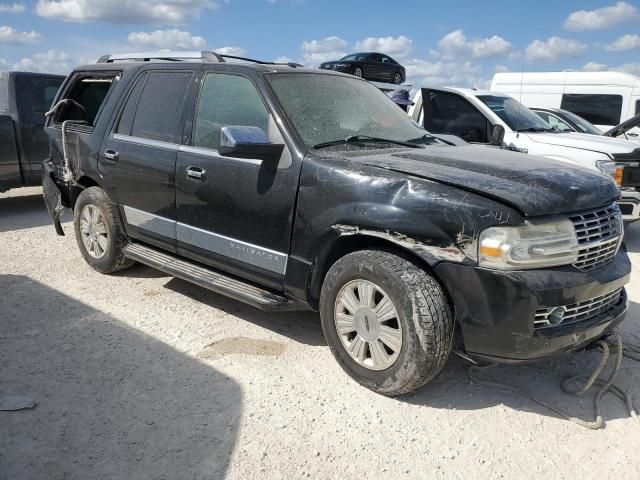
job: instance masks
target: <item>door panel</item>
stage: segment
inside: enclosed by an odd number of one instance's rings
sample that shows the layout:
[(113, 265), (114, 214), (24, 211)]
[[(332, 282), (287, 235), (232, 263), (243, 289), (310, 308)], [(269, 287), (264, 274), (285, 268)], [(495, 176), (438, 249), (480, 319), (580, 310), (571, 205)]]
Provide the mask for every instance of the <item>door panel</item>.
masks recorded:
[[(179, 253), (244, 278), (282, 290), (287, 257), (289, 251), (292, 220), (299, 166), (292, 165), (287, 148), (279, 168), (263, 164), (261, 160), (224, 157), (217, 152), (221, 127), (235, 125), (256, 126), (264, 129), (272, 141), (283, 142), (277, 126), (251, 80), (242, 76), (212, 72), (205, 77), (195, 115), (193, 134), (193, 146), (183, 146), (179, 151), (176, 169), (176, 199), (178, 220), (177, 233)], [(188, 170), (199, 172), (196, 176), (188, 175)]]

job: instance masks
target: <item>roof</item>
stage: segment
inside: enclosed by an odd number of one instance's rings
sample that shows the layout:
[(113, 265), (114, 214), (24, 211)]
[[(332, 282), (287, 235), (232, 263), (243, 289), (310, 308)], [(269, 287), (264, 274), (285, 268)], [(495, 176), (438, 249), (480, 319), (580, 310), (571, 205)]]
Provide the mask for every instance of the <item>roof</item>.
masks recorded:
[(628, 73), (604, 71), (606, 72), (501, 72), (494, 75), (493, 82), (510, 83), (515, 83), (519, 84), (523, 81), (530, 83), (553, 84), (562, 84), (569, 83), (590, 85), (599, 84), (610, 84), (628, 86), (640, 86), (640, 77)]

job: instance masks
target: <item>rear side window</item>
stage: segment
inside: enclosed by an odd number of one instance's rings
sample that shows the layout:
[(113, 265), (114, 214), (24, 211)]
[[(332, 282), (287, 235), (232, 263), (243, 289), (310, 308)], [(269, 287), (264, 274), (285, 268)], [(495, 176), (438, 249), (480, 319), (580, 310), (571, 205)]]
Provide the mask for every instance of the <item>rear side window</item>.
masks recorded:
[(562, 98), (561, 108), (567, 110), (576, 114), (593, 124), (600, 125), (610, 125), (614, 126), (620, 123), (623, 99), (621, 95), (597, 94), (564, 94)]
[(17, 75), (15, 83), (17, 105), (22, 121), (34, 124), (44, 124), (45, 120), (45, 114), (50, 108), (57, 92), (63, 80), (62, 78), (53, 78), (41, 77), (30, 75)]
[(469, 142), (488, 143), (488, 123), (486, 118), (472, 105), (459, 95), (445, 92), (429, 91), (425, 97), (424, 106), (424, 125), (425, 129), (434, 133), (443, 133), (456, 135)]
[(150, 72), (146, 81), (136, 108), (130, 135), (138, 137), (173, 143), (179, 143), (182, 131), (181, 121), (184, 103), (189, 85), (194, 72), (174, 71)]
[(133, 88), (127, 98), (126, 103), (116, 129), (116, 133), (127, 135), (131, 135), (132, 126), (136, 111), (140, 94), (148, 76), (147, 72), (138, 78)]
[(208, 74), (205, 79), (197, 106), (194, 128), (193, 145), (217, 150), (219, 146), (221, 128), (225, 126), (252, 126), (261, 128), (266, 132), (268, 128), (269, 114), (260, 96), (252, 82), (246, 77), (228, 74)]
[(76, 76), (72, 82), (70, 87), (64, 94), (63, 99), (71, 100), (56, 111), (55, 122), (59, 124), (67, 120), (83, 122), (90, 127), (94, 126), (101, 108), (112, 86), (118, 78), (118, 74), (114, 73), (97, 73), (93, 74), (80, 74)]

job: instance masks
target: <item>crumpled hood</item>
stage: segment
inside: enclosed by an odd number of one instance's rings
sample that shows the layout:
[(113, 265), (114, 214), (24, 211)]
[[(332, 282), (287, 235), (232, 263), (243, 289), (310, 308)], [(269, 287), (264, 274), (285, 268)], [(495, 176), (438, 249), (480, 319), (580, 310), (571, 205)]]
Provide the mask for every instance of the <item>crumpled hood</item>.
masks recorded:
[(519, 135), (527, 135), (533, 142), (580, 149), (598, 152), (605, 154), (631, 153), (638, 145), (625, 140), (596, 135), (571, 132), (561, 133), (522, 133)]
[(389, 151), (335, 152), (349, 160), (451, 185), (496, 200), (513, 207), (527, 216), (567, 213), (595, 208), (615, 201), (619, 195), (619, 190), (611, 178), (583, 167), (575, 167), (552, 160), (488, 147), (468, 146), (431, 146), (424, 149), (406, 149)]

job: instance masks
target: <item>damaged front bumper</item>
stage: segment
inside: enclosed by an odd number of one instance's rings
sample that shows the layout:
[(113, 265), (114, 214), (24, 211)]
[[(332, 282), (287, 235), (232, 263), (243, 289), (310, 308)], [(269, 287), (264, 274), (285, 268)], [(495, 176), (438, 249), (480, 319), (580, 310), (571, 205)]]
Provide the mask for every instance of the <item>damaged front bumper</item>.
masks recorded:
[(63, 197), (61, 190), (54, 180), (53, 169), (51, 163), (46, 160), (43, 164), (42, 184), (44, 201), (48, 212), (53, 222), (57, 234), (63, 236), (65, 235), (61, 225), (60, 218), (64, 210)]
[(446, 286), (455, 306), (456, 318), (460, 326), (465, 350), (469, 356), (502, 363), (529, 361), (552, 356), (561, 352), (579, 349), (606, 335), (625, 318), (628, 302), (624, 286), (630, 279), (631, 264), (625, 251), (621, 249), (609, 264), (591, 272), (582, 272), (571, 266), (540, 270), (508, 272), (450, 263), (441, 263), (434, 270)]

